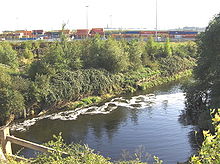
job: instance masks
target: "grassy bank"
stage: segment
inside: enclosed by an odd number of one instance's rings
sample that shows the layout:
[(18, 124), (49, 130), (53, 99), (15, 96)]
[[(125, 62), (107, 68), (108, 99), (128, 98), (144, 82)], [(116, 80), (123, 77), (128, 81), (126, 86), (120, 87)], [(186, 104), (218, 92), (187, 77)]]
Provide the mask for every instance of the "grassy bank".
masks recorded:
[(118, 94), (130, 92), (134, 92), (138, 90), (146, 90), (151, 88), (157, 86), (186, 77), (190, 77), (192, 74), (192, 70), (188, 70), (181, 72), (169, 77), (164, 77), (160, 76), (160, 72), (158, 71), (152, 71), (150, 74), (149, 69), (141, 69), (140, 71), (133, 72), (127, 77), (123, 77), (126, 79), (122, 85), (125, 88), (121, 88), (116, 91), (117, 92), (113, 92), (110, 94), (105, 94), (98, 96), (91, 96), (85, 97), (80, 100), (67, 102), (64, 106), (61, 107), (61, 109), (68, 110), (73, 110), (77, 108), (88, 107), (86, 106), (96, 105), (101, 102), (105, 101), (105, 100), (113, 97), (118, 95)]
[(192, 75), (192, 70), (187, 70), (176, 74), (172, 76), (166, 77), (159, 77), (154, 79), (146, 80), (145, 82), (143, 81), (142, 83), (138, 84), (138, 87), (142, 90), (146, 90), (152, 87), (160, 85), (166, 83), (180, 79), (184, 77), (188, 77)]

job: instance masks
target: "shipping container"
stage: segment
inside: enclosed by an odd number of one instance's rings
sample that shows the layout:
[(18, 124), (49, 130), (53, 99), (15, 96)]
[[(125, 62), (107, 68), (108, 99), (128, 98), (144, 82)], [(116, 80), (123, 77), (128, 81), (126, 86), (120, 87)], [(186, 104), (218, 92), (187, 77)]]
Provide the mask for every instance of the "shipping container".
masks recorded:
[(36, 35), (28, 35), (30, 39), (31, 38), (36, 38)]
[(192, 34), (198, 34), (198, 32), (192, 31), (169, 31), (169, 34), (172, 35), (179, 35)]
[(169, 32), (167, 31), (159, 31), (156, 33), (161, 34), (169, 34)]
[(44, 33), (44, 31), (42, 30), (32, 30), (32, 34), (35, 35), (40, 35)]
[(174, 35), (174, 38), (177, 39), (181, 39), (182, 37), (182, 35)]
[(47, 37), (47, 35), (38, 35), (38, 37)]
[(196, 34), (187, 34), (182, 36), (184, 37), (182, 38), (194, 38), (198, 35)]
[(32, 31), (20, 30), (22, 31), (15, 31), (15, 33), (21, 33), (25, 35), (31, 35), (32, 33)]
[(150, 37), (154, 37), (156, 35), (154, 34), (140, 34), (140, 37), (145, 37), (149, 38)]
[(198, 34), (198, 32), (192, 31), (184, 31), (183, 34)]
[(121, 33), (125, 34), (139, 34), (141, 32), (139, 31), (125, 31)]
[(104, 32), (104, 29), (102, 28), (92, 28), (92, 30), (91, 31)]
[(87, 29), (77, 29), (76, 35), (88, 35), (89, 34), (89, 30)]
[(174, 38), (174, 35), (170, 34), (169, 37), (170, 38)]
[(112, 34), (111, 37), (114, 38), (122, 38), (122, 35), (120, 34)]
[(102, 28), (93, 28), (90, 32), (91, 35), (93, 36), (97, 34), (102, 35), (104, 35), (104, 29)]
[(36, 40), (36, 38), (20, 38), (20, 40)]
[(157, 32), (153, 31), (140, 31), (140, 34), (155, 34)]

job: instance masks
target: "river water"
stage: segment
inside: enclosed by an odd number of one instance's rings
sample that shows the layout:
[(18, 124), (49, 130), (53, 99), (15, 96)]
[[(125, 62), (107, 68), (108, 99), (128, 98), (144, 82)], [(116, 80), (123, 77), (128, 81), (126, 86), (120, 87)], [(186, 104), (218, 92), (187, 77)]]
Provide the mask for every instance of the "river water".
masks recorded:
[[(158, 86), (146, 92), (138, 92), (131, 94), (121, 95), (96, 106), (80, 109), (73, 111), (63, 112), (42, 117), (31, 119), (14, 126), (12, 132), (15, 136), (39, 143), (43, 143), (51, 140), (53, 133), (57, 135), (61, 132), (66, 143), (76, 143), (87, 144), (97, 152), (106, 157), (110, 157), (112, 161), (117, 160), (134, 158), (134, 154), (140, 154), (139, 157), (144, 161), (152, 163), (154, 155), (159, 157), (166, 164), (172, 164), (186, 161), (196, 150), (196, 144), (193, 139), (195, 127), (184, 123), (183, 119), (180, 119), (180, 116), (185, 107), (185, 97), (179, 82)], [(35, 152), (29, 149), (24, 149), (19, 153), (27, 157), (31, 157)], [(14, 146), (14, 151), (17, 151), (20, 147)]]

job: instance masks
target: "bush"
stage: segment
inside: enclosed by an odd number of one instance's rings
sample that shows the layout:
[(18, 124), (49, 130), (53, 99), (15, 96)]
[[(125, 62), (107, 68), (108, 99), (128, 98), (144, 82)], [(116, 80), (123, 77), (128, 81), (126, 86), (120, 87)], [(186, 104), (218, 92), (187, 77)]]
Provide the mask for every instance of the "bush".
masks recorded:
[(126, 71), (128, 67), (129, 63), (128, 62), (128, 56), (127, 54), (122, 47), (120, 43), (120, 42), (117, 41), (112, 39), (109, 39), (105, 41), (102, 52), (100, 56), (100, 63), (99, 65), (100, 67), (105, 69), (110, 72), (114, 73), (123, 72), (121, 71)]
[[(141, 162), (138, 158), (134, 160), (126, 161), (118, 161), (112, 162), (111, 163), (110, 158), (106, 158), (99, 154), (94, 152), (94, 150), (89, 148), (87, 145), (72, 144), (70, 145), (65, 144), (63, 139), (62, 139), (61, 135), (57, 136), (52, 136), (54, 137), (54, 141), (52, 140), (45, 144), (45, 146), (53, 148), (56, 151), (51, 151), (51, 153), (49, 154), (40, 154), (35, 158), (30, 159), (26, 162), (27, 161), (21, 162), (16, 162), (12, 159), (8, 162), (15, 164), (28, 164), (26, 163), (40, 164), (44, 163), (45, 164), (73, 164), (124, 164), (148, 164), (144, 162)], [(158, 157), (154, 157), (155, 161), (154, 164), (162, 164), (162, 162)], [(69, 155), (63, 155), (62, 151), (63, 152), (64, 152)]]
[[(215, 134), (211, 134), (210, 131), (203, 131), (203, 136), (204, 134), (205, 139), (202, 145), (201, 150), (200, 150), (198, 155), (196, 157), (195, 155), (191, 158), (190, 162), (194, 164), (209, 164), (216, 163), (216, 164), (220, 163), (220, 123), (219, 125), (220, 119), (220, 109), (218, 109), (218, 112), (214, 115), (216, 116), (212, 119), (213, 121), (214, 126), (215, 124)], [(212, 114), (214, 111), (213, 109), (213, 111)]]
[(24, 99), (21, 93), (15, 90), (12, 90), (8, 88), (0, 88), (0, 126), (6, 124), (6, 121), (11, 118), (9, 117), (12, 115), (21, 116), (23, 113), (24, 108), (25, 110)]

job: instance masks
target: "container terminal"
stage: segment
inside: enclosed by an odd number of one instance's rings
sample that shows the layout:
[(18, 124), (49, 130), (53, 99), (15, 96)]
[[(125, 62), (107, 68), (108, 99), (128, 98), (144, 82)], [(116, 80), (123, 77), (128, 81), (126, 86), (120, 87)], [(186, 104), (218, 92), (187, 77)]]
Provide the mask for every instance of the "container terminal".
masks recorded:
[(86, 29), (68, 30), (56, 30), (52, 31), (36, 30), (29, 31), (27, 30), (5, 31), (3, 31), (0, 35), (0, 41), (31, 41), (37, 40), (54, 41), (60, 41), (62, 35), (65, 35), (68, 40), (79, 40), (84, 39), (91, 38), (97, 35), (99, 35), (101, 38), (106, 39), (110, 37), (113, 38), (120, 40), (118, 39), (127, 39), (125, 40), (140, 39), (147, 40), (151, 37), (155, 38), (155, 40), (160, 41), (164, 41), (168, 38), (172, 41), (194, 41), (199, 33), (199, 31), (179, 30), (158, 31), (152, 30), (133, 30), (125, 29), (127, 30), (117, 29), (111, 29), (97, 28), (94, 28), (90, 29)]

